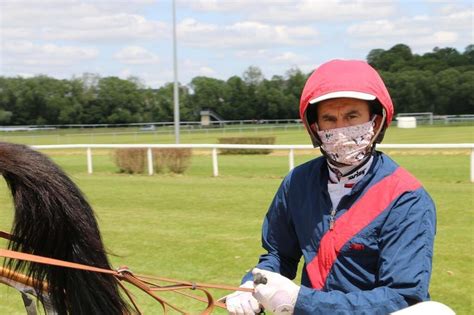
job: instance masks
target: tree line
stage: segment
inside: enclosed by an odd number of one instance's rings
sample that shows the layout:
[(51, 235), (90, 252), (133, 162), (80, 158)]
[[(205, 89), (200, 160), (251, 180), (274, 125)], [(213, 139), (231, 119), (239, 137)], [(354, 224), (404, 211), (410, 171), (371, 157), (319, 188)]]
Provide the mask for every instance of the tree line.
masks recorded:
[[(173, 121), (173, 83), (168, 83), (158, 89), (146, 88), (139, 78), (131, 77), (125, 80), (115, 77), (100, 77), (99, 75), (86, 73), (81, 76), (63, 80), (41, 75), (29, 78), (0, 76), (0, 124), (5, 125), (97, 124), (108, 124), (165, 121)], [(387, 50), (374, 49), (369, 52), (366, 60), (379, 71), (387, 86), (395, 104), (396, 112), (433, 112), (437, 114), (472, 114), (474, 110), (474, 45), (467, 46), (462, 54), (453, 48), (435, 48), (430, 52), (421, 55), (413, 54), (408, 45), (398, 44)], [(179, 86), (181, 121), (194, 121), (199, 120), (201, 110), (210, 108), (226, 120), (261, 119), (289, 119), (298, 118), (299, 97), (309, 73), (304, 73), (298, 69), (290, 69), (283, 75), (275, 75), (269, 79), (265, 78), (258, 67), (251, 66), (241, 76), (233, 76), (226, 80), (200, 76), (193, 78), (189, 84)]]

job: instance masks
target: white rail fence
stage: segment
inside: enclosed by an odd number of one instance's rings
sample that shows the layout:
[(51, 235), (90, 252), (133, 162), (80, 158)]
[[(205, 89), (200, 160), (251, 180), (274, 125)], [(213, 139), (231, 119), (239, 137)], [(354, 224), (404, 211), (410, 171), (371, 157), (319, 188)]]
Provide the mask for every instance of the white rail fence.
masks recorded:
[[(288, 151), (288, 156), (289, 170), (294, 169), (294, 150), (309, 150), (314, 148), (310, 145), (253, 145), (231, 144), (78, 144), (74, 145), (36, 145), (31, 147), (39, 150), (58, 149), (85, 149), (87, 157), (87, 170), (89, 174), (93, 174), (93, 160), (92, 149), (99, 149), (139, 148), (147, 148), (147, 159), (148, 175), (154, 175), (152, 149), (157, 148), (180, 148), (203, 149), (211, 149), (213, 172), (213, 176), (219, 176), (218, 157), (218, 149), (259, 149), (282, 150)], [(387, 149), (413, 149), (417, 150), (424, 149), (450, 150), (463, 149), (471, 149), (470, 160), (470, 181), (474, 183), (474, 143), (463, 143), (461, 144), (379, 144), (376, 148)]]

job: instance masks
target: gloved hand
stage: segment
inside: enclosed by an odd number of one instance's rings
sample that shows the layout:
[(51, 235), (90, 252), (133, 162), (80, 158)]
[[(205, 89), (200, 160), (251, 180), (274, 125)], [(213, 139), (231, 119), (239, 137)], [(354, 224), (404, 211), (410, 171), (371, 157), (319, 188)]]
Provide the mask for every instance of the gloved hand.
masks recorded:
[[(251, 271), (255, 278), (260, 278), (260, 283), (263, 279), (263, 283), (255, 285), (255, 291), (253, 295), (264, 308), (276, 314), (288, 315), (293, 314), (300, 287), (287, 278), (277, 273), (255, 268)], [(260, 277), (256, 275), (260, 273)], [(266, 284), (262, 284), (266, 282)]]
[[(252, 296), (252, 292), (236, 291), (226, 297), (226, 307), (230, 315), (252, 315), (260, 313), (260, 308), (259, 304), (256, 299)], [(243, 284), (239, 287), (248, 288), (254, 288), (253, 281), (248, 281)]]

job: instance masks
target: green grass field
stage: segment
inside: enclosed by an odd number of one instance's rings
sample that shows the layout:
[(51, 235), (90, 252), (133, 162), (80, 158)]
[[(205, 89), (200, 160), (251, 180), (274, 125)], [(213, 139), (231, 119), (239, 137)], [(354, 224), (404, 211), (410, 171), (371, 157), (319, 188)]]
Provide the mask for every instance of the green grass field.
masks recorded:
[[(202, 154), (193, 156), (191, 168), (183, 175), (162, 174), (151, 176), (118, 174), (108, 151), (97, 151), (94, 156), (94, 175), (86, 175), (84, 151), (47, 151), (62, 166), (85, 193), (95, 209), (107, 248), (114, 254), (110, 256), (113, 266), (128, 265), (134, 272), (195, 281), (237, 285), (242, 275), (256, 263), (260, 252), (260, 228), (267, 208), (288, 167), (288, 156), (276, 154), (265, 156), (219, 156), (220, 176), (213, 179), (210, 155)], [(473, 306), (472, 300), (473, 270), (474, 184), (469, 182), (469, 151), (442, 152), (408, 151), (392, 151), (390, 156), (421, 180), (437, 205), (438, 221), (433, 274), (430, 290), (433, 299), (448, 304), (459, 314), (470, 314)], [(450, 143), (473, 142), (474, 127), (426, 128), (411, 130), (389, 129), (385, 143)], [(20, 295), (5, 286), (0, 286), (0, 314), (24, 314)], [(13, 213), (8, 189), (3, 184), (0, 189), (0, 229), (8, 231), (11, 225)], [(305, 131), (275, 132), (278, 144), (308, 143)], [(216, 135), (203, 134), (183, 135), (181, 143), (216, 143)], [(146, 297), (139, 295), (140, 304), (146, 314), (161, 314), (161, 308)], [(186, 298), (167, 295), (169, 299), (186, 307), (196, 313), (200, 305), (188, 302)], [(295, 163), (299, 164), (314, 157), (314, 155), (296, 155)], [(125, 144), (129, 139), (115, 139)], [(219, 291), (216, 296), (228, 293)], [(103, 140), (112, 143), (111, 138)], [(169, 135), (168, 143), (173, 141)]]

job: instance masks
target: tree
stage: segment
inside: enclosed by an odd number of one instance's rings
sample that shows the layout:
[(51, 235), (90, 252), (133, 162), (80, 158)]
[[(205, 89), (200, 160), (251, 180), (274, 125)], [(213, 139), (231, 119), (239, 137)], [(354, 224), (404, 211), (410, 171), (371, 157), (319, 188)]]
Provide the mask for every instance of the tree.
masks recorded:
[(440, 72), (435, 75), (436, 85), (436, 90), (437, 92), (433, 101), (435, 103), (436, 113), (441, 114), (449, 114), (457, 111), (456, 108), (459, 104), (455, 104), (454, 101), (455, 99), (459, 100), (455, 94), (461, 79), (459, 71), (452, 69), (447, 69)]
[(469, 44), (471, 45), (466, 46), (465, 51), (463, 53), (468, 59), (468, 63), (473, 64), (474, 64), (474, 44)]
[(407, 71), (392, 73), (384, 72), (382, 75), (394, 103), (395, 109), (397, 113), (415, 112), (432, 111), (432, 101), (436, 86), (431, 73), (426, 71), (413, 70), (411, 71)]
[(228, 98), (228, 88), (225, 81), (207, 77), (201, 76), (193, 78), (190, 84), (190, 88), (193, 93), (189, 97), (189, 108), (195, 118), (199, 117), (199, 112), (204, 109), (211, 109), (223, 116), (222, 108), (227, 100)]
[[(168, 83), (156, 90), (148, 90), (143, 94), (146, 95), (145, 102), (147, 110), (146, 116), (149, 121), (173, 121), (174, 117), (174, 83)], [(188, 98), (189, 98), (189, 92), (187, 87), (180, 85), (178, 86), (179, 92), (180, 120), (196, 120), (196, 118), (190, 110)]]
[(410, 48), (406, 45), (402, 44), (398, 44), (386, 51), (382, 49), (375, 49), (370, 51), (367, 57), (367, 62), (377, 69), (384, 71), (396, 71), (400, 70), (411, 63), (409, 62), (414, 58)]
[(369, 53), (366, 58), (368, 63), (373, 67), (378, 68), (380, 68), (379, 61), (385, 51), (386, 50), (382, 49), (378, 48), (379, 49), (372, 49)]
[(21, 87), (17, 82), (20, 78), (12, 78), (0, 77), (0, 111), (2, 111), (1, 117), (0, 119), (0, 123), (4, 124), (11, 123), (15, 123), (13, 118), (15, 110), (16, 102), (17, 97), (16, 96), (15, 91)]
[(84, 107), (88, 102), (87, 96), (82, 80), (77, 78), (73, 78), (66, 82), (66, 90), (64, 96), (68, 101), (67, 106), (61, 107), (57, 121), (58, 124), (79, 124), (83, 122), (84, 114)]
[(229, 92), (227, 102), (224, 103), (222, 116), (223, 114), (226, 119), (256, 119), (257, 115), (256, 114), (259, 110), (258, 106), (254, 103), (255, 97), (255, 93), (249, 93), (249, 87), (242, 78), (237, 76), (233, 76), (226, 81)]
[(452, 94), (450, 109), (450, 114), (464, 114), (473, 112), (474, 104), (474, 71), (467, 71), (460, 74), (458, 78), (458, 83), (455, 87)]
[(284, 92), (285, 87), (285, 83), (282, 77), (273, 77), (272, 80), (264, 80), (257, 88), (257, 99), (258, 109), (256, 113), (256, 119), (277, 119), (281, 116), (285, 109), (285, 106), (287, 102), (287, 97)]
[(253, 66), (249, 66), (245, 71), (243, 74), (243, 79), (246, 84), (256, 86), (261, 83), (264, 79), (262, 72), (259, 67)]
[(285, 95), (287, 96), (286, 101), (286, 105), (284, 110), (281, 114), (281, 117), (290, 118), (299, 118), (299, 103), (300, 97), (306, 81), (309, 76), (304, 74), (301, 70), (297, 68), (293, 68), (286, 72), (285, 76), (286, 78), (286, 82)]
[[(10, 122), (17, 124), (55, 124), (59, 123), (58, 118), (61, 112), (72, 106), (73, 100), (67, 97), (70, 95), (68, 80), (59, 80), (45, 76), (37, 76), (35, 77), (26, 79), (20, 78), (15, 78), (8, 83), (5, 88), (4, 100), (8, 99), (4, 104), (6, 110), (12, 112)], [(69, 123), (69, 121), (65, 121), (62, 123)]]
[(404, 44), (397, 44), (391, 48), (387, 51), (388, 54), (392, 54), (405, 61), (408, 61), (412, 59), (413, 57), (412, 51), (411, 51), (410, 47)]
[(8, 124), (10, 121), (12, 116), (12, 112), (1, 109), (0, 110), (0, 124)]
[(128, 123), (140, 121), (142, 120), (141, 109), (143, 102), (143, 97), (135, 83), (115, 77), (106, 77), (99, 80), (96, 93), (97, 97), (89, 102), (87, 110), (89, 123), (106, 123), (110, 124), (119, 123)]

